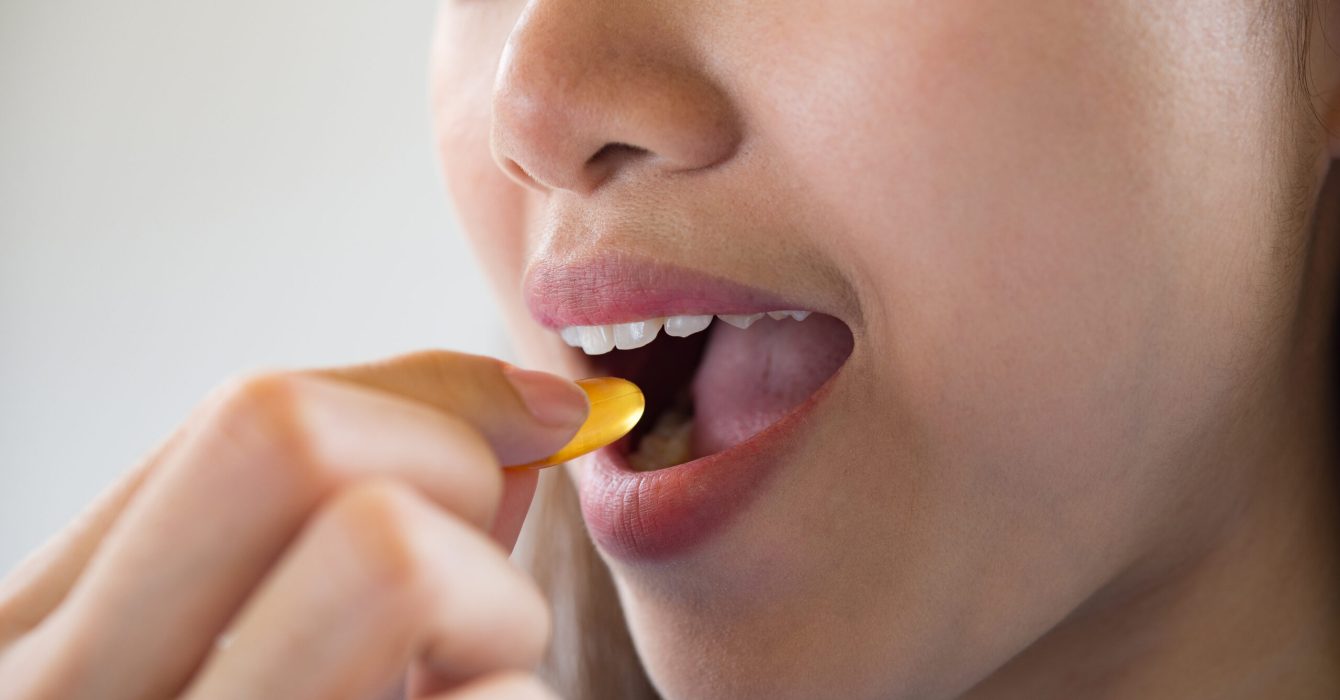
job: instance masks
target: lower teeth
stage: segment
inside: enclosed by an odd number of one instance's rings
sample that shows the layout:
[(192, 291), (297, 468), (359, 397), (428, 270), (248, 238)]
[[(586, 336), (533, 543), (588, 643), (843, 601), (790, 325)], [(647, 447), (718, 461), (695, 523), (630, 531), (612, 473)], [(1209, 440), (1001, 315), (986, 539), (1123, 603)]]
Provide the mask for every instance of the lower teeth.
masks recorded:
[(692, 460), (692, 434), (693, 422), (691, 412), (682, 408), (671, 408), (662, 413), (653, 428), (641, 438), (636, 450), (629, 455), (629, 464), (635, 471), (651, 471), (672, 466)]

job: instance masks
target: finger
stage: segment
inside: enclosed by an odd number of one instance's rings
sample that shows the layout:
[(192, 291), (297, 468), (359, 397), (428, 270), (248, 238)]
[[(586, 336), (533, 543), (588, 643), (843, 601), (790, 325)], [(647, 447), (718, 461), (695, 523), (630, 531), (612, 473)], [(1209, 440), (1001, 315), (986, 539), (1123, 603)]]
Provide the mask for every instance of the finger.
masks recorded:
[[(503, 478), (493, 449), (466, 416), (450, 414), (385, 392), (314, 375), (267, 375), (238, 383), (216, 397), (185, 430), (181, 447), (161, 463), (112, 531), (64, 605), (37, 632), (31, 642), (60, 650), (50, 673), (98, 659), (85, 673), (73, 674), (66, 682), (97, 690), (98, 697), (138, 697), (170, 694), (180, 689), (235, 610), (324, 497), (344, 484), (378, 475), (403, 479), (482, 529), (489, 527), (500, 498)], [(540, 423), (517, 404), (512, 423), (533, 447), (544, 442), (533, 433), (549, 435), (556, 450), (577, 427), (555, 428)], [(502, 372), (502, 365), (471, 360), (462, 363), (463, 374), (482, 371)], [(505, 414), (490, 406), (487, 420), (503, 420)]]
[[(526, 409), (527, 400), (516, 391), (515, 384), (528, 382), (530, 373), (489, 357), (446, 353), (439, 351), (425, 351), (401, 357), (392, 361), (316, 370), (312, 373), (356, 383), (416, 400), (450, 413), (471, 412), (485, 437), (492, 444), (502, 464), (522, 464), (553, 453), (549, 442), (539, 445), (525, 444), (510, 433), (506, 420), (507, 416)], [(538, 476), (526, 469), (505, 472), (503, 494), (491, 531), (495, 539), (510, 551), (515, 544), (534, 493)], [(477, 366), (480, 371), (468, 372), (466, 380), (453, 382), (455, 390), (449, 393), (433, 390), (445, 374), (453, 373), (452, 362)], [(533, 389), (543, 402), (544, 392), (553, 390), (542, 386)], [(498, 416), (484, 415), (500, 411)]]
[(35, 627), (64, 599), (109, 530), (144, 481), (157, 459), (177, 442), (170, 437), (158, 447), (139, 465), (102, 492), (78, 516), (22, 561), (0, 583), (0, 648)]
[(539, 662), (549, 635), (548, 609), (533, 582), (507, 559), (507, 553), (470, 524), (442, 510), (409, 487), (390, 481), (371, 481), (348, 488), (322, 510), (243, 610), (228, 635), (229, 643), (211, 656), (186, 697), (193, 699), (251, 697), (314, 698), (367, 698), (394, 682), (413, 658), (424, 657), (438, 675), (459, 680), (504, 669), (528, 668)]
[(515, 671), (508, 671), (488, 675), (471, 681), (449, 692), (434, 695), (426, 700), (558, 700), (559, 696), (532, 674)]
[[(313, 373), (354, 382), (416, 400), (450, 413), (470, 413), (503, 464), (523, 464), (553, 453), (552, 443), (530, 444), (510, 430), (507, 422), (510, 416), (536, 402), (543, 403), (551, 387), (534, 385), (533, 374), (489, 357), (424, 351), (390, 361), (318, 370)], [(495, 539), (509, 551), (514, 547), (535, 491), (539, 475), (527, 470), (505, 472), (503, 493), (491, 531)], [(454, 392), (446, 393), (435, 390), (446, 375), (466, 374), (464, 380), (453, 379)], [(525, 385), (533, 398), (529, 399), (515, 389), (518, 384)], [(463, 364), (475, 367), (476, 371), (463, 372), (452, 367)]]
[(504, 483), (502, 495), (490, 534), (508, 553), (512, 552), (522, 528), (537, 487), (540, 472), (536, 470), (506, 470), (503, 475)]
[[(376, 363), (315, 370), (310, 373), (352, 382), (426, 404), (444, 412), (465, 417), (494, 449), (501, 464), (523, 464), (556, 452), (555, 436), (560, 447), (576, 433), (575, 427), (585, 418), (586, 410), (573, 410), (577, 399), (585, 407), (585, 394), (570, 382), (554, 383), (551, 375), (520, 369), (494, 358), (441, 351), (423, 351)], [(517, 430), (518, 417), (528, 421), (529, 430)]]
[[(31, 629), (63, 600), (105, 534), (161, 455), (176, 441), (176, 433), (137, 467), (102, 493), (77, 518), (16, 566), (0, 583), (0, 646)], [(409, 356), (400, 363), (391, 362), (314, 371), (323, 374), (399, 393), (449, 411), (466, 408), (468, 402), (450, 397), (440, 398), (425, 377), (442, 371), (435, 368), (446, 360), (441, 353), (427, 352)], [(514, 546), (535, 488), (536, 475), (527, 470), (505, 474), (503, 495), (493, 528), (494, 537), (509, 550)], [(513, 462), (528, 461), (533, 454), (547, 454), (542, 445), (537, 451), (522, 452)], [(470, 362), (497, 364), (491, 358), (469, 357)], [(485, 393), (494, 387), (475, 387), (476, 393)]]

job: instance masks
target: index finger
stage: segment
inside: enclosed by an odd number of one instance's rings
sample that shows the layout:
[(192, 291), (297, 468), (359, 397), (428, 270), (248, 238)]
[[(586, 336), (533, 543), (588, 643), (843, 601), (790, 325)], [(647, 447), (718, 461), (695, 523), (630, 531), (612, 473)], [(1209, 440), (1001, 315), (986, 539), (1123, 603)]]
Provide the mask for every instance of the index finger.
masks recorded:
[(144, 696), (147, 690), (178, 688), (208, 649), (211, 641), (309, 516), (329, 494), (354, 481), (379, 476), (404, 480), (477, 527), (489, 528), (502, 495), (499, 456), (517, 460), (540, 457), (557, 449), (575, 432), (586, 412), (585, 395), (574, 385), (551, 376), (517, 370), (493, 359), (441, 352), (419, 354), (348, 372), (341, 380), (315, 372), (268, 375), (236, 384), (207, 403), (183, 428), (185, 440), (156, 464), (66, 600), (52, 614), (53, 623), (23, 643), (64, 650), (61, 667), (87, 667), (88, 659), (101, 659), (94, 673), (79, 679), (108, 697)]

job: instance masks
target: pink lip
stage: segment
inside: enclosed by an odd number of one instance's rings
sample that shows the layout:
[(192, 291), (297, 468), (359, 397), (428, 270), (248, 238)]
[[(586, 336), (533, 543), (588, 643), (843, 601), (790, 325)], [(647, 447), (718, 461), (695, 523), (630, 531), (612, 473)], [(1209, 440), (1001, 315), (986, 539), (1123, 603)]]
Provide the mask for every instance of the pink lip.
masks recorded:
[(781, 419), (745, 441), (720, 452), (672, 467), (647, 473), (631, 470), (621, 445), (610, 445), (585, 458), (586, 468), (579, 491), (583, 516), (594, 539), (606, 553), (623, 559), (649, 561), (671, 557), (691, 549), (720, 531), (765, 489), (767, 480), (776, 473), (801, 436), (802, 429), (841, 373), (840, 369), (809, 397)]
[(805, 309), (767, 292), (694, 270), (623, 256), (606, 256), (574, 264), (538, 263), (526, 275), (523, 290), (526, 303), (534, 319), (546, 328), (557, 329), (567, 326), (610, 324), (683, 314), (739, 314), (788, 309)]
[[(809, 397), (781, 419), (749, 439), (720, 452), (654, 472), (636, 472), (628, 465), (624, 444), (610, 445), (587, 457), (579, 491), (584, 518), (595, 541), (606, 553), (627, 560), (657, 560), (680, 554), (718, 533), (766, 488), (766, 483), (787, 459), (810, 416), (841, 373), (840, 369)], [(787, 309), (817, 310), (744, 285), (697, 271), (623, 255), (610, 255), (563, 263), (539, 262), (527, 272), (523, 293), (532, 316), (545, 328), (618, 323), (680, 314), (745, 313)]]

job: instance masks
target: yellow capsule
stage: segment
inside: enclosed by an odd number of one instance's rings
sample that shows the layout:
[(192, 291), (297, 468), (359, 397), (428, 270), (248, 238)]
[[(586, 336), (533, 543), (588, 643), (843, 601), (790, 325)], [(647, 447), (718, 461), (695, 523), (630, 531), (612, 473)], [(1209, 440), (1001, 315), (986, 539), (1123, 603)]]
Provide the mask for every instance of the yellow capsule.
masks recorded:
[(627, 380), (610, 377), (579, 379), (576, 383), (587, 395), (590, 408), (588, 416), (574, 437), (558, 451), (544, 458), (527, 464), (513, 465), (507, 468), (528, 469), (537, 469), (560, 464), (614, 442), (628, 433), (639, 421), (645, 409), (645, 399), (639, 388)]

